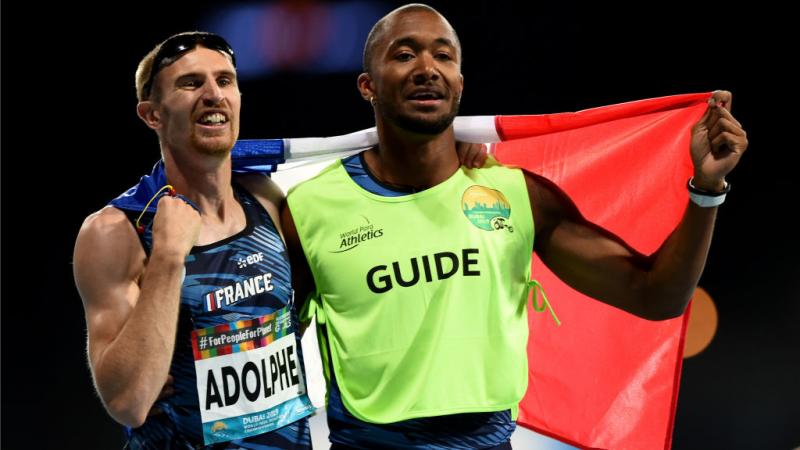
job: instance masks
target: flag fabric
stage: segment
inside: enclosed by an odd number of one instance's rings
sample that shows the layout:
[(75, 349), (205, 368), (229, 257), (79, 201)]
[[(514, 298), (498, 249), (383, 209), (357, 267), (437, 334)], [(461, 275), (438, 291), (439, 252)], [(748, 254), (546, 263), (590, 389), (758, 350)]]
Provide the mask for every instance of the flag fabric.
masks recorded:
[[(670, 449), (682, 362), (683, 343), (689, 312), (678, 318), (656, 322), (641, 319), (576, 292), (555, 277), (536, 256), (533, 260), (533, 277), (540, 282), (562, 325), (558, 326), (549, 314), (538, 314), (529, 309), (530, 336), (528, 346), (529, 386), (521, 405), (517, 423), (580, 448), (625, 449)], [(572, 113), (531, 116), (496, 116), (496, 128), (502, 141), (493, 147), (498, 161), (526, 168), (551, 180), (568, 194), (587, 219), (609, 230), (646, 255), (656, 251), (680, 221), (688, 202), (686, 183), (693, 171), (689, 149), (692, 125), (704, 114), (710, 94), (704, 93), (659, 98), (603, 107)]]
[[(555, 315), (538, 313), (529, 307), (530, 336), (528, 346), (529, 386), (519, 410), (518, 424), (580, 448), (624, 450), (670, 449), (682, 362), (683, 346), (689, 311), (676, 319), (654, 322), (641, 319), (578, 293), (556, 278), (536, 256), (532, 257), (533, 277), (538, 280), (561, 324), (557, 326)], [(492, 143), (489, 150), (504, 164), (522, 167), (550, 179), (568, 194), (586, 218), (612, 232), (643, 254), (655, 252), (678, 224), (688, 204), (687, 181), (693, 171), (689, 150), (692, 125), (704, 114), (710, 92), (657, 98), (607, 106), (572, 113), (520, 116), (480, 116), (455, 118), (456, 139), (467, 142)], [(234, 166), (246, 171), (274, 171), (277, 164), (298, 160), (311, 161), (355, 153), (378, 143), (374, 128), (347, 135), (328, 138), (284, 139), (281, 150), (259, 159), (261, 140), (238, 143), (233, 152)], [(238, 156), (247, 164), (237, 165)]]

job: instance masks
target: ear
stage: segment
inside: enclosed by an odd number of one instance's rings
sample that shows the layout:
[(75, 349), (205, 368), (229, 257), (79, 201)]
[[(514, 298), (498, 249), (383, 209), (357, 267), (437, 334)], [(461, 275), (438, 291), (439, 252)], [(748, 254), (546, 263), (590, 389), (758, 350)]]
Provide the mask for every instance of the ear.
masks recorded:
[(357, 82), (357, 86), (362, 97), (369, 102), (374, 98), (375, 94), (373, 83), (371, 78), (368, 73), (361, 73), (358, 77)]
[(142, 121), (150, 128), (154, 130), (157, 130), (161, 128), (160, 113), (155, 107), (154, 101), (142, 101), (137, 104), (137, 114)]

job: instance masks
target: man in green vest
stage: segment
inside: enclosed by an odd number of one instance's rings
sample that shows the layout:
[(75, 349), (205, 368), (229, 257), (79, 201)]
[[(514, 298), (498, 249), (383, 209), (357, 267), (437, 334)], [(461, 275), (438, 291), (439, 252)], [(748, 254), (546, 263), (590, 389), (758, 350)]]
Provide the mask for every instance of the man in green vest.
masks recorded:
[(746, 135), (729, 111), (731, 93), (716, 92), (705, 115), (693, 128), (691, 151), (694, 167), (691, 201), (679, 226), (654, 255), (639, 254), (615, 236), (584, 219), (570, 199), (557, 186), (538, 175), (489, 162), (479, 170), (460, 166), (452, 126), (463, 90), (460, 41), (452, 27), (438, 12), (422, 4), (403, 6), (381, 19), (369, 34), (364, 51), (364, 72), (358, 78), (359, 92), (373, 106), (380, 144), (360, 154), (338, 162), (290, 192), (281, 217), (292, 260), (297, 300), (309, 299), (306, 316), (316, 315), (328, 391), (328, 418), (333, 449), (366, 448), (462, 448), (507, 449), (514, 424), (511, 412), (525, 392), (527, 381), (526, 341), (527, 337), (526, 299), (530, 272), (530, 252), (534, 250), (552, 271), (576, 290), (643, 318), (660, 321), (682, 315), (704, 267), (717, 209), (728, 187), (725, 179), (747, 147)]

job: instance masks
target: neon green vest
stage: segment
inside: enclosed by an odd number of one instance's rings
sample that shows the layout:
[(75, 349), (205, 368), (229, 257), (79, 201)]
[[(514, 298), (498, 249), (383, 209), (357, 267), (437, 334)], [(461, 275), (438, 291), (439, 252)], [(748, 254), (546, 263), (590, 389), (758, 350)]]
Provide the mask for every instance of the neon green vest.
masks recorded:
[(418, 193), (400, 197), (383, 197), (364, 190), (351, 179), (339, 161), (314, 178), (290, 190), (288, 200), (297, 230), (316, 283), (317, 293), (310, 303), (319, 323), (327, 326), (327, 336), (319, 333), (325, 368), (331, 361), (345, 406), (356, 418), (375, 423), (389, 423), (411, 418), (515, 408), (527, 388), (526, 346), (528, 333), (526, 305), (533, 239), (533, 221), (525, 182), (521, 171), (490, 163), (486, 168), (470, 170), (462, 168), (441, 184)]

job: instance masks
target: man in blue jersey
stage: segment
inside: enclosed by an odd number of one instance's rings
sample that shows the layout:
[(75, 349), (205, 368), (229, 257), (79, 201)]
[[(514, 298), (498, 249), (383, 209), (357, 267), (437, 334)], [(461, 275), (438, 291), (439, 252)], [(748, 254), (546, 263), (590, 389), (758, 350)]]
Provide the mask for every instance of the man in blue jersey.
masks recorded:
[[(162, 159), (139, 183), (87, 218), (79, 232), (74, 255), (75, 279), (85, 306), (88, 330), (88, 354), (95, 385), (110, 416), (128, 428), (128, 448), (266, 448), (311, 448), (307, 416), (313, 410), (306, 394), (299, 335), (292, 305), (291, 273), (277, 218), (283, 192), (267, 177), (256, 175), (231, 177), (231, 151), (239, 132), (240, 93), (237, 83), (234, 52), (224, 39), (211, 33), (193, 32), (173, 35), (144, 56), (136, 72), (137, 114), (158, 135)], [(477, 146), (461, 145), (464, 160), (481, 157)]]
[(127, 427), (130, 449), (247, 448), (309, 449), (311, 445), (307, 416), (314, 410), (306, 394), (298, 328), (293, 312), (290, 268), (278, 226), (277, 206), (283, 195), (269, 178), (261, 176), (242, 181), (246, 188), (232, 180), (231, 151), (239, 132), (240, 97), (233, 50), (222, 37), (209, 33), (193, 32), (174, 35), (154, 48), (141, 62), (136, 73), (137, 114), (158, 135), (162, 160), (140, 183), (85, 220), (77, 238), (74, 255), (74, 276), (85, 307), (88, 330), (88, 357), (96, 388), (110, 416)]
[[(559, 188), (538, 175), (495, 166), (474, 170), (459, 167), (452, 124), (462, 95), (461, 48), (457, 35), (445, 18), (428, 6), (416, 4), (396, 9), (378, 22), (369, 35), (364, 49), (364, 72), (358, 79), (360, 94), (373, 105), (379, 140), (378, 146), (336, 164), (290, 192), (280, 215), (292, 259), (299, 299), (309, 294), (318, 319), (320, 344), (329, 383), (328, 416), (332, 449), (508, 449), (514, 426), (510, 409), (523, 397), (527, 374), (518, 362), (525, 359), (525, 292), (531, 251), (536, 251), (547, 266), (574, 288), (611, 305), (650, 320), (662, 320), (682, 315), (702, 271), (711, 239), (716, 210), (728, 188), (725, 179), (747, 147), (746, 134), (728, 110), (732, 94), (717, 91), (704, 117), (693, 127), (691, 153), (695, 168), (691, 201), (679, 226), (654, 255), (640, 255), (618, 238), (583, 218), (573, 203)], [(506, 220), (489, 223), (484, 217), (467, 213), (467, 204), (497, 209)]]

